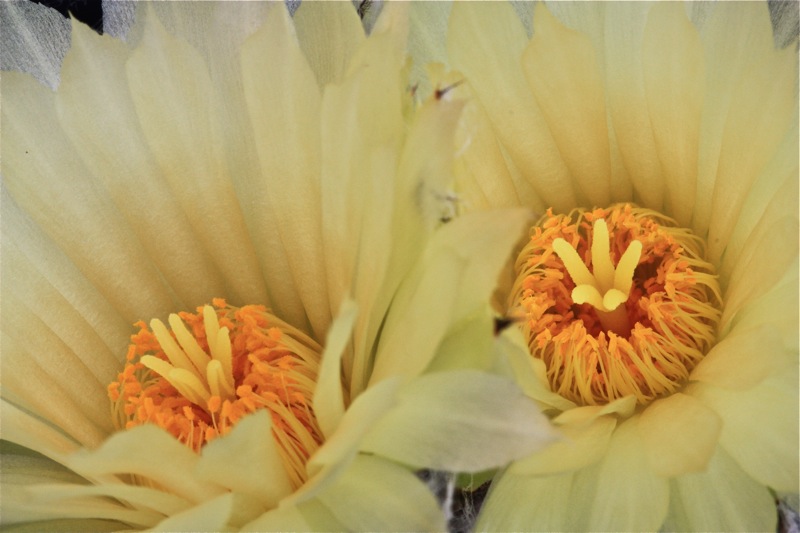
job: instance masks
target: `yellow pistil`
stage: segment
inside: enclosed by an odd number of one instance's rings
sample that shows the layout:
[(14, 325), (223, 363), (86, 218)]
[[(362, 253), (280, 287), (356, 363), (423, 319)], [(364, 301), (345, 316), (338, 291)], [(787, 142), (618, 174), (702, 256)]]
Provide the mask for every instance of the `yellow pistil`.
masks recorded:
[(321, 347), (306, 335), (270, 314), (263, 306), (230, 307), (222, 299), (215, 299), (212, 306), (199, 307), (197, 314), (188, 313), (172, 314), (168, 320), (171, 330), (157, 318), (150, 322), (150, 329), (142, 322), (136, 323), (140, 331), (132, 336), (125, 367), (108, 389), (116, 424), (121, 430), (150, 422), (162, 427), (195, 451), (199, 451), (207, 442), (227, 433), (245, 415), (259, 409), (269, 409), (273, 423), (273, 434), (295, 489), (306, 481), (305, 463), (321, 444), (323, 437), (311, 407), (320, 361)]
[(690, 372), (714, 342), (721, 301), (719, 287), (710, 264), (703, 260), (703, 242), (688, 230), (676, 227), (674, 221), (652, 211), (623, 204), (588, 212), (579, 209), (567, 216), (556, 216), (549, 212), (532, 231), (530, 240), (521, 252), (516, 263), (517, 278), (509, 301), (510, 309), (520, 309), (525, 317), (522, 327), (527, 336), (531, 354), (546, 363), (548, 379), (554, 391), (582, 405), (599, 405), (633, 394), (641, 405), (675, 391), (684, 384)]

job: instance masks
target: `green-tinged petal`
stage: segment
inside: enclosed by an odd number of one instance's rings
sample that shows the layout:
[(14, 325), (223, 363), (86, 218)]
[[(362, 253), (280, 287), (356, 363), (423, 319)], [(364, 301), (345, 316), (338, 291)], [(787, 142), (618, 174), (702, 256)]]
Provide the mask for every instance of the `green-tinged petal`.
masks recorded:
[(316, 76), (317, 81), (320, 87), (340, 81), (355, 51), (365, 39), (364, 32), (355, 9), (352, 5), (342, 2), (316, 3), (310, 2), (300, 5), (293, 18), (298, 40), (302, 50)]
[(306, 466), (310, 479), (283, 503), (292, 504), (307, 500), (332, 483), (340, 472), (344, 470), (357, 453), (359, 444), (363, 437), (374, 425), (376, 421), (396, 403), (396, 397), (400, 382), (399, 378), (385, 380), (370, 388), (354, 400), (343, 416), (336, 432), (328, 438), (325, 443), (309, 460)]
[(52, 519), (117, 519), (141, 526), (151, 526), (164, 517), (159, 513), (142, 509), (131, 509), (96, 492), (92, 493), (93, 486), (85, 485), (86, 481), (62, 466), (41, 456), (36, 456), (4, 453), (2, 457), (3, 498), (2, 505), (2, 523), (4, 527), (11, 524)]
[(399, 391), (396, 405), (374, 424), (361, 445), (361, 449), (416, 467), (459, 472), (476, 472), (500, 466), (511, 460), (520, 458), (535, 450), (542, 448), (557, 438), (556, 433), (534, 404), (507, 379), (470, 370), (462, 370), (423, 375), (408, 383)]
[[(521, 57), (528, 40), (522, 24), (510, 5), (496, 3), (466, 2), (453, 4), (447, 40), (447, 47), (453, 65), (466, 75), (480, 102), (487, 112), (499, 139), (530, 189), (548, 205), (552, 205), (557, 210), (568, 210), (576, 205), (577, 200), (568, 169), (560, 155), (559, 149), (531, 92), (520, 66)], [(521, 199), (526, 203), (530, 193), (520, 192)]]
[(272, 434), (272, 424), (269, 412), (263, 409), (245, 417), (225, 436), (214, 440), (204, 447), (201, 457), (194, 470), (199, 478), (222, 486), (234, 492), (249, 495), (258, 498), (263, 505), (271, 507), (276, 505), (281, 499), (292, 492), (291, 482)]
[(499, 365), (507, 364), (508, 368), (505, 374), (513, 377), (522, 389), (524, 393), (536, 401), (543, 410), (550, 410), (567, 411), (577, 407), (574, 403), (553, 392), (547, 380), (545, 363), (540, 359), (536, 359), (531, 356), (522, 333), (518, 328), (511, 327), (506, 329), (498, 338), (496, 344), (496, 359)]
[(777, 517), (774, 499), (769, 490), (746, 474), (735, 461), (721, 447), (713, 455), (705, 472), (684, 475), (671, 480), (670, 510), (662, 531), (775, 531), (777, 526)]
[(683, 226), (690, 224), (695, 207), (695, 201), (699, 135), (705, 84), (705, 68), (702, 52), (702, 45), (696, 29), (687, 18), (682, 5), (675, 3), (667, 3), (653, 6), (649, 13), (644, 35), (643, 47), (644, 83), (652, 131), (666, 186), (665, 210)]
[(173, 515), (161, 522), (150, 530), (165, 533), (171, 532), (224, 531), (235, 531), (230, 525), (235, 518), (234, 514), (236, 494), (226, 493), (211, 499), (184, 512)]
[(582, 406), (574, 408), (564, 412), (555, 418), (554, 421), (559, 424), (573, 424), (588, 423), (600, 416), (616, 414), (622, 418), (626, 418), (632, 415), (637, 405), (635, 396), (625, 396), (603, 406)]
[(509, 467), (509, 473), (516, 475), (532, 475), (541, 476), (574, 471), (597, 462), (603, 457), (607, 450), (611, 436), (617, 424), (615, 417), (611, 416), (601, 416), (587, 423), (556, 426), (563, 438), (529, 457), (517, 461)]
[(696, 384), (690, 387), (688, 392), (716, 411), (724, 421), (720, 441), (722, 446), (753, 479), (776, 490), (796, 491), (798, 486), (799, 458), (797, 453), (798, 427), (800, 416), (797, 398), (798, 370), (794, 367), (775, 374), (748, 390), (730, 390), (706, 384)]
[(410, 28), (408, 46), (408, 52), (413, 61), (410, 76), (411, 87), (416, 86), (416, 92), (423, 100), (432, 94), (434, 89), (425, 72), (425, 66), (431, 63), (446, 63), (447, 59), (446, 42), (447, 26), (452, 4), (448, 2), (413, 2), (410, 7), (409, 14), (409, 22)]
[(435, 357), (426, 369), (427, 373), (467, 368), (489, 371), (496, 363), (495, 358), (494, 337), (489, 333), (493, 331), (494, 319), (491, 310), (487, 308), (478, 311), (474, 317), (470, 317), (462, 321), (450, 331), (440, 344)]
[(318, 499), (313, 499), (297, 505), (289, 505), (268, 511), (242, 527), (240, 531), (243, 533), (248, 532), (309, 531), (342, 531), (346, 529)]
[(431, 491), (411, 471), (384, 459), (362, 455), (357, 457), (343, 474), (331, 487), (320, 494), (318, 498), (342, 524), (348, 531), (441, 531), (445, 529), (444, 517)]
[[(600, 531), (650, 531), (657, 530), (665, 519), (669, 500), (668, 482), (652, 471), (648, 463), (644, 444), (638, 427), (639, 419), (635, 417), (622, 423), (615, 431), (605, 458), (597, 467), (595, 484), (589, 493), (582, 496), (592, 498), (590, 510), (587, 516), (586, 527)], [(577, 486), (576, 491), (580, 494), (582, 488)], [(589, 482), (584, 480), (583, 484), (588, 488)]]
[(125, 531), (131, 529), (130, 525), (114, 520), (90, 519), (59, 519), (57, 520), (39, 521), (3, 526), (3, 531), (17, 533), (62, 533), (66, 531), (79, 531), (83, 533), (100, 533)]
[(168, 490), (193, 502), (203, 501), (222, 493), (223, 489), (215, 483), (201, 480), (191, 474), (201, 458), (162, 429), (152, 425), (143, 425), (113, 435), (99, 448), (93, 451), (82, 450), (68, 457), (63, 464), (87, 478), (109, 478), (114, 474), (133, 474), (143, 476), (159, 484)]
[(496, 284), (499, 272), (511, 247), (520, 235), (512, 228), (521, 228), (530, 215), (524, 210), (472, 213), (458, 218), (442, 227), (434, 234), (421, 259), (399, 290), (387, 319), (384, 331), (385, 338), (380, 347), (371, 379), (372, 384), (393, 375), (414, 375), (422, 371), (431, 361), (450, 324), (456, 324), (487, 304)]
[[(289, 14), (282, 4), (273, 4), (265, 24), (244, 43), (241, 54), (244, 93), (261, 169), (261, 177), (248, 179), (246, 187), (248, 193), (267, 200), (269, 208), (259, 207), (250, 212), (250, 229), (267, 280), (274, 309), (284, 319), (296, 325), (309, 321), (315, 333), (321, 337), (330, 320), (325, 283), (325, 263), (322, 259), (322, 233), (320, 194), (320, 110), (321, 94), (313, 73), (301, 51)], [(279, 260), (272, 264), (273, 247), (274, 236), (278, 236)]]
[(638, 428), (650, 468), (661, 476), (672, 477), (704, 470), (716, 449), (722, 426), (722, 421), (716, 413), (692, 397), (681, 393), (677, 393), (665, 398), (657, 400), (643, 411), (639, 420)]
[(573, 498), (571, 492), (574, 477), (574, 473), (539, 477), (533, 477), (516, 475), (506, 471), (493, 481), (491, 488), (479, 514), (475, 527), (475, 531), (572, 531), (568, 521), (570, 514), (579, 513), (583, 510), (575, 507), (577, 503)]
[(538, 104), (569, 171), (589, 205), (609, 205), (611, 168), (607, 119), (603, 81), (591, 41), (586, 35), (569, 29), (560, 24), (542, 4), (538, 4), (534, 16), (534, 35), (522, 58), (522, 67)]
[(132, 99), (145, 140), (159, 169), (169, 185), (176, 193), (177, 200), (205, 250), (221, 273), (227, 297), (240, 301), (266, 298), (266, 290), (222, 152), (219, 105), (206, 64), (198, 52), (187, 43), (169, 35), (151, 11), (146, 18), (142, 40), (125, 65)]
[(315, 415), (324, 435), (329, 438), (334, 433), (340, 422), (345, 410), (341, 372), (341, 365), (342, 355), (350, 340), (358, 309), (352, 301), (345, 301), (342, 305), (340, 312), (328, 332), (313, 400), (313, 407)]
[(712, 349), (691, 373), (690, 377), (691, 381), (699, 381), (734, 390), (743, 390), (752, 387), (771, 375), (779, 368), (790, 370), (797, 352), (784, 346), (781, 336), (775, 326), (769, 322), (758, 324), (751, 322), (740, 322), (739, 326), (717, 344)]

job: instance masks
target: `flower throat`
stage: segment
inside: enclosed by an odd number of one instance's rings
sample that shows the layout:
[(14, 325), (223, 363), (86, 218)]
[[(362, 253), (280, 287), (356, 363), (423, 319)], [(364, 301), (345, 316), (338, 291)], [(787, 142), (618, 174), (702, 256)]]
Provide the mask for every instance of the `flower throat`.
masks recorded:
[(318, 374), (321, 349), (312, 339), (269, 313), (263, 306), (250, 305), (239, 308), (228, 306), (222, 299), (214, 299), (214, 306), (199, 307), (196, 313), (171, 314), (169, 318), (170, 331), (159, 319), (151, 320), (150, 330), (144, 322), (138, 322), (139, 332), (132, 336), (124, 369), (108, 388), (115, 423), (120, 430), (147, 423), (157, 424), (198, 453), (206, 443), (229, 432), (242, 417), (259, 409), (268, 409), (271, 415), (273, 435), (293, 485), (298, 488), (306, 479), (305, 463), (324, 440), (311, 406)]
[(655, 212), (620, 203), (607, 209), (575, 210), (569, 215), (554, 215), (551, 210), (532, 230), (530, 239), (518, 256), (515, 267), (517, 277), (511, 294), (510, 309), (520, 309), (525, 317), (522, 325), (531, 354), (545, 362), (549, 382), (554, 391), (581, 405), (601, 405), (632, 394), (641, 405), (675, 391), (683, 385), (694, 367), (714, 343), (721, 304), (720, 290), (712, 266), (703, 260), (703, 241), (686, 229), (676, 227), (675, 222)]

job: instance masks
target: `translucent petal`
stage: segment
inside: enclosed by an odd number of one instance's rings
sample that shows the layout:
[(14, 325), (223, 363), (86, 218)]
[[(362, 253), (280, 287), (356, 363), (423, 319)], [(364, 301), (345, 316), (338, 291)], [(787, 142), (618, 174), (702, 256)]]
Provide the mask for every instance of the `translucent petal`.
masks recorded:
[(508, 461), (520, 458), (551, 443), (556, 438), (551, 427), (535, 406), (509, 380), (469, 370), (424, 374), (402, 388), (398, 395), (398, 404), (374, 425), (361, 445), (361, 449), (416, 467), (462, 472), (476, 472), (503, 465)]
[(229, 433), (208, 443), (203, 450), (195, 471), (200, 478), (225, 487), (236, 493), (240, 493), (257, 498), (262, 504), (270, 507), (276, 506), (279, 500), (292, 492), (292, 486), (272, 433), (272, 425), (269, 413), (263, 409), (241, 419)]
[(670, 510), (663, 530), (672, 531), (770, 531), (777, 529), (777, 519), (774, 500), (768, 489), (748, 476), (728, 454), (721, 447), (713, 455), (706, 471), (677, 477), (670, 481)]
[(722, 422), (717, 414), (697, 400), (685, 394), (676, 393), (664, 398), (658, 399), (646, 408), (641, 415), (638, 427), (650, 467), (657, 473), (667, 478), (704, 470), (716, 449), (720, 434)]

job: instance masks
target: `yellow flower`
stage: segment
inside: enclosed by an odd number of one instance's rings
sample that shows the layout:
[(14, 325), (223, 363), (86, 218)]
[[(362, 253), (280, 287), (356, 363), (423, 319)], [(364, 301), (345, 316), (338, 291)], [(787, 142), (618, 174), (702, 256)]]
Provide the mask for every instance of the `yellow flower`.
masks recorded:
[[(528, 214), (524, 210), (476, 214), (440, 227), (439, 219), (451, 209), (445, 188), (452, 175), (452, 139), (461, 104), (433, 99), (414, 112), (404, 78), (407, 17), (404, 6), (388, 6), (368, 38), (349, 4), (304, 4), (292, 20), (282, 4), (173, 3), (142, 7), (126, 43), (97, 35), (75, 22), (56, 93), (18, 72), (2, 73), (3, 236), (2, 349), (3, 525), (35, 529), (286, 530), (443, 530), (444, 514), (412, 469), (427, 468), (468, 472), (494, 468), (526, 455), (552, 438), (546, 420), (509, 379), (447, 366), (454, 353), (467, 360), (492, 341), (489, 297), (504, 260)], [(454, 344), (459, 329), (479, 323), (486, 327), (469, 332), (475, 346)], [(132, 323), (142, 320), (127, 352)]]
[[(525, 204), (544, 216), (520, 245), (515, 269), (501, 287), (498, 310), (522, 322), (504, 337), (512, 364), (525, 391), (543, 407), (568, 439), (512, 465), (496, 478), (477, 523), (477, 530), (775, 530), (775, 493), (798, 492), (798, 140), (796, 35), (785, 49), (776, 48), (766, 3), (554, 3), (548, 7), (489, 3), (414, 6), (411, 32), (421, 32), (410, 46), (418, 58), (447, 64), (428, 67), (430, 90), (446, 87), (452, 100), (466, 100), (458, 146), (457, 192), (465, 211)], [(446, 41), (436, 37), (446, 27)]]

